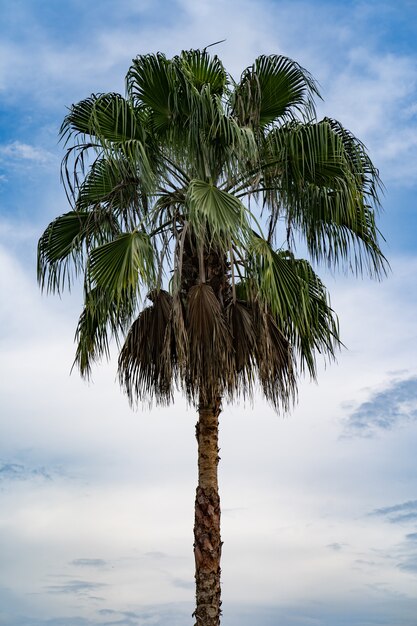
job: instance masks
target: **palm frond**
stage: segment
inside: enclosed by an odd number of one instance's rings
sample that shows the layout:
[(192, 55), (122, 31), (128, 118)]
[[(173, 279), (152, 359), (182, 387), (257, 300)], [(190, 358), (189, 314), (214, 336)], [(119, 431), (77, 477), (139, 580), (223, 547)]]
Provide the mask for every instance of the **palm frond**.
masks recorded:
[(134, 231), (130, 233), (123, 233), (110, 242), (93, 249), (88, 257), (87, 274), (89, 285), (105, 290), (118, 302), (126, 297), (131, 298), (135, 295), (139, 295), (138, 291), (140, 283), (149, 288), (155, 286), (156, 273), (155, 252), (151, 241), (146, 233), (142, 231)]
[[(330, 305), (326, 289), (307, 261), (294, 259), (293, 255), (287, 251), (274, 251), (265, 240), (255, 237), (251, 248), (252, 266), (248, 272), (252, 287), (255, 282), (255, 291), (258, 295), (259, 301), (272, 316), (278, 327), (293, 348), (302, 371), (306, 366), (313, 379), (316, 374), (316, 354), (321, 353), (333, 359), (340, 344), (337, 318)], [(249, 292), (248, 297), (253, 297)]]
[(378, 189), (380, 185), (378, 172), (365, 152), (362, 144), (338, 124), (327, 120), (318, 123), (304, 124), (293, 122), (270, 132), (265, 143), (263, 155), (263, 180), (265, 205), (270, 209), (271, 223), (270, 232), (273, 236), (279, 217), (285, 220), (288, 232), (299, 230), (304, 237), (309, 251), (315, 261), (326, 260), (331, 266), (342, 262), (357, 272), (367, 271), (380, 277), (386, 270), (386, 260), (381, 251), (374, 219), (374, 207), (379, 205)]
[(328, 124), (334, 134), (339, 137), (343, 145), (345, 157), (349, 164), (351, 170), (359, 179), (360, 183), (359, 187), (375, 209), (378, 210), (380, 206), (380, 201), (379, 196), (383, 187), (378, 170), (375, 166), (367, 153), (365, 145), (338, 121), (331, 118), (324, 118), (320, 124)]
[(137, 105), (147, 109), (150, 126), (159, 133), (166, 131), (173, 124), (177, 123), (176, 114), (180, 84), (178, 78), (176, 66), (172, 61), (167, 59), (163, 53), (142, 55), (134, 59), (126, 77), (127, 90), (130, 96)]
[(295, 400), (296, 394), (296, 385), (294, 355), (291, 344), (272, 315), (266, 311), (256, 303), (253, 303), (254, 313), (254, 324), (257, 336), (257, 349), (255, 353), (258, 376), (264, 395), (276, 410), (282, 409), (286, 412)]
[(180, 56), (176, 58), (188, 82), (192, 85), (200, 92), (207, 85), (209, 85), (211, 93), (222, 96), (228, 81), (228, 77), (223, 65), (217, 56), (212, 57), (204, 50), (188, 50), (182, 52)]
[(99, 361), (103, 356), (108, 359), (110, 355), (110, 342), (113, 337), (118, 342), (121, 335), (125, 332), (135, 310), (136, 302), (134, 298), (126, 298), (121, 302), (117, 302), (112, 295), (105, 289), (96, 287), (91, 289), (85, 289), (83, 310), (79, 319), (76, 331), (75, 340), (77, 345), (74, 363), (79, 369), (82, 376), (86, 378), (90, 378), (92, 364)]
[(251, 126), (257, 129), (262, 128), (278, 120), (293, 119), (297, 114), (310, 120), (314, 115), (314, 97), (319, 95), (316, 83), (308, 72), (297, 63), (287, 57), (274, 55), (267, 56), (263, 55), (256, 59), (255, 63), (244, 71), (232, 97), (231, 105), (234, 114), (239, 120), (241, 124)]
[(145, 131), (138, 114), (132, 107), (131, 103), (116, 93), (103, 93), (105, 94), (92, 95), (76, 104), (72, 105), (61, 126), (60, 132), (61, 138), (67, 141), (74, 135), (91, 136), (103, 142), (122, 142), (133, 140), (145, 141)]
[(40, 287), (48, 292), (55, 292), (60, 293), (66, 287), (70, 288), (74, 277), (78, 275), (83, 269), (83, 243), (89, 231), (87, 227), (89, 220), (88, 212), (71, 211), (58, 217), (49, 224), (40, 238), (38, 244), (38, 257), (37, 274)]
[(247, 210), (238, 198), (220, 189), (213, 185), (200, 180), (194, 180), (189, 183), (187, 195), (189, 210), (187, 217), (197, 236), (206, 240), (207, 245), (219, 245), (223, 250), (228, 250), (231, 241), (235, 241), (242, 245), (248, 240), (250, 229), (247, 217)]
[(132, 163), (126, 159), (118, 159), (101, 157), (95, 161), (79, 187), (76, 202), (76, 208), (82, 211), (89, 210), (97, 219), (105, 215), (114, 222), (118, 224), (119, 228), (132, 229), (138, 226), (144, 219), (148, 212), (150, 199), (139, 173), (132, 167)]
[(235, 373), (230, 361), (231, 345), (231, 339), (229, 330), (225, 321), (220, 303), (213, 290), (209, 285), (203, 283), (194, 286), (189, 290), (187, 307), (186, 320), (189, 348), (187, 375), (185, 383), (188, 398), (193, 401), (208, 402), (221, 394), (225, 388), (232, 386)]
[(133, 403), (139, 398), (154, 396), (159, 404), (168, 404), (172, 398), (173, 370), (177, 361), (175, 343), (171, 334), (172, 312), (172, 297), (166, 292), (161, 290), (147, 295), (152, 301), (152, 305), (144, 309), (132, 325), (119, 355), (118, 367), (120, 383), (126, 391), (131, 402)]

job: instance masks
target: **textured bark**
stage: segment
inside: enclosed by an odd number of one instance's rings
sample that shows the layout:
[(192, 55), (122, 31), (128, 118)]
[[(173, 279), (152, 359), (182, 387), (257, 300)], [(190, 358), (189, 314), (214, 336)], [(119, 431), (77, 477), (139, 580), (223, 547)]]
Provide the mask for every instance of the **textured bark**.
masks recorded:
[(220, 563), (222, 542), (220, 536), (220, 501), (218, 490), (217, 468), (219, 460), (218, 451), (218, 419), (220, 412), (220, 398), (211, 406), (199, 406), (199, 420), (196, 426), (196, 435), (198, 443), (198, 485), (196, 493), (195, 509), (194, 542), (196, 594), (195, 626), (219, 626), (221, 610), (220, 589)]

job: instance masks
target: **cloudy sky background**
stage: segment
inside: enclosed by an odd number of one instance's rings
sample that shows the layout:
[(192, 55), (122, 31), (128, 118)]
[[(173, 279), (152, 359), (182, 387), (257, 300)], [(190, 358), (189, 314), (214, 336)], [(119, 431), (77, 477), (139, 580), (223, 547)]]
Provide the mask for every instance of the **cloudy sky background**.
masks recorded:
[(348, 349), (340, 354), (337, 365), (321, 368), (318, 385), (302, 381), (297, 408), (286, 418), (276, 416), (259, 396), (252, 406), (226, 406), (222, 415), (220, 480), (223, 511), (223, 623), (229, 626), (415, 626), (417, 610), (417, 479), (415, 451), (417, 442), (417, 201), (417, 4), (413, 1), (283, 2), (279, 1), (161, 0), (99, 0), (1, 0), (0, 81), (0, 620), (1, 626), (191, 626), (194, 593), (192, 543), (193, 505), (196, 476), (195, 415), (179, 396), (173, 408), (131, 411), (116, 382), (115, 362), (96, 368), (92, 385), (69, 373), (74, 353), (73, 337), (80, 306), (78, 290), (60, 299), (40, 295), (36, 282), (36, 240), (49, 221), (68, 209), (58, 176), (63, 147), (57, 143), (57, 131), (68, 106), (93, 92), (124, 91), (124, 76), (134, 55), (161, 50), (168, 55), (226, 38), (215, 50), (235, 77), (261, 53), (280, 53), (296, 59), (318, 79), (324, 99), (318, 113), (338, 118), (365, 142), (385, 184), (384, 211), (379, 223), (388, 243), (383, 247), (393, 271), (383, 283), (323, 272), (340, 318), (342, 338)]

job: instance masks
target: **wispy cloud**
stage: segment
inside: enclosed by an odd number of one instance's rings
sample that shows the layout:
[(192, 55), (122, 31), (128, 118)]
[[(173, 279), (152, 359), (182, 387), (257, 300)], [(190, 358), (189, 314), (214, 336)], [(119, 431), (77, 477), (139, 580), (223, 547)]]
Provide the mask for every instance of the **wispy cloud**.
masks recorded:
[(404, 423), (417, 419), (417, 377), (413, 376), (402, 380), (393, 380), (389, 382), (385, 389), (371, 392), (369, 400), (359, 405), (348, 417), (345, 424), (345, 434), (369, 437), (375, 435), (379, 432), (393, 429)]
[(399, 523), (417, 520), (417, 500), (413, 500), (391, 506), (378, 508), (371, 512), (370, 515), (383, 517), (391, 523)]
[(45, 165), (55, 161), (56, 159), (55, 155), (41, 147), (21, 142), (17, 140), (7, 144), (0, 145), (0, 158), (4, 161), (6, 157), (8, 162), (19, 162), (24, 161), (38, 164), (39, 165)]
[(51, 473), (47, 471), (44, 467), (31, 468), (17, 463), (4, 463), (0, 465), (0, 481), (25, 481), (37, 478), (45, 479), (49, 481), (52, 480)]
[(413, 533), (410, 533), (406, 535), (406, 538), (408, 541), (417, 542), (417, 532)]
[(86, 595), (90, 595), (90, 592), (95, 591), (102, 589), (108, 586), (104, 583), (100, 583), (82, 580), (71, 580), (67, 582), (59, 585), (51, 585), (46, 587), (47, 593), (56, 594), (67, 594)]

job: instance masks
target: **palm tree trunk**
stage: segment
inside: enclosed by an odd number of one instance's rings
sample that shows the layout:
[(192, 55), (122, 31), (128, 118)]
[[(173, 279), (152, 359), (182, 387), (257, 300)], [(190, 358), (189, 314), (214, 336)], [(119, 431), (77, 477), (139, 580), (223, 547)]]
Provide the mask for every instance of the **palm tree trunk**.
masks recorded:
[(194, 542), (196, 593), (196, 609), (193, 615), (196, 619), (195, 626), (219, 626), (221, 610), (220, 592), (220, 563), (222, 542), (220, 536), (220, 500), (218, 490), (217, 468), (219, 460), (218, 451), (218, 426), (220, 410), (220, 397), (210, 406), (199, 404), (199, 420), (196, 426), (196, 436), (198, 444), (198, 486), (196, 491), (194, 537)]

